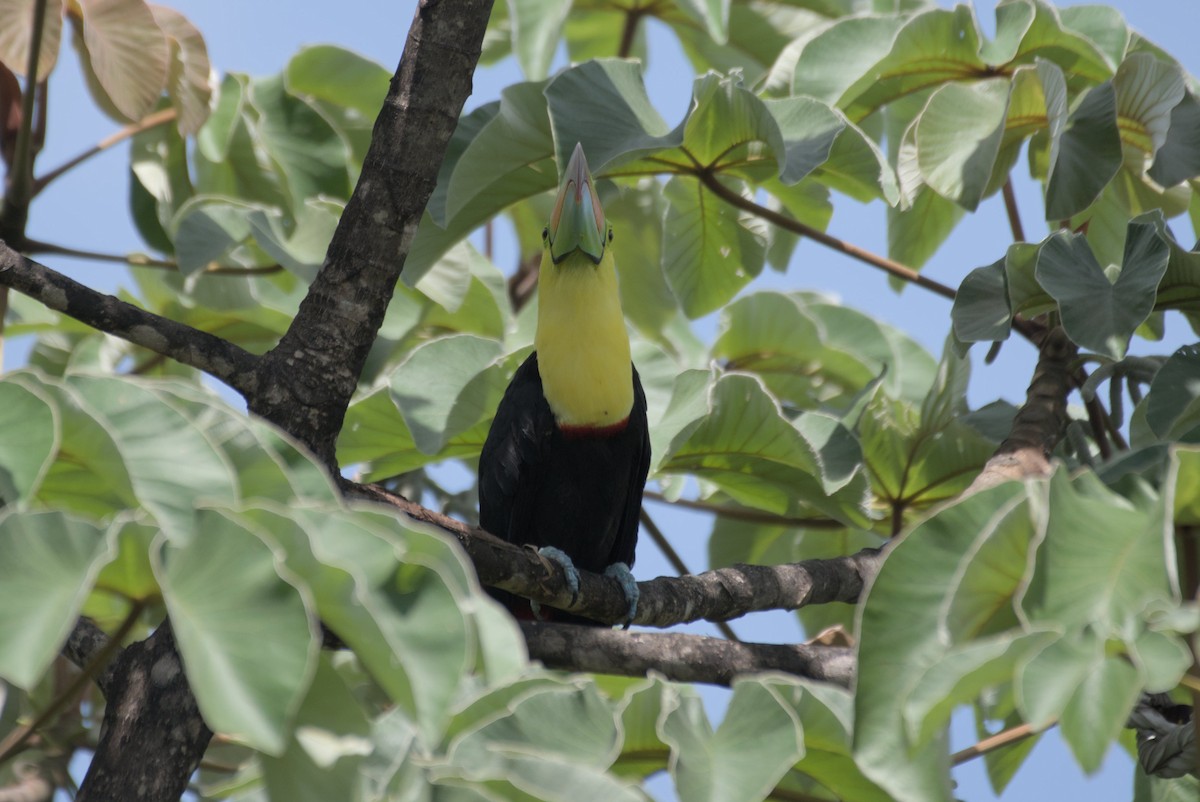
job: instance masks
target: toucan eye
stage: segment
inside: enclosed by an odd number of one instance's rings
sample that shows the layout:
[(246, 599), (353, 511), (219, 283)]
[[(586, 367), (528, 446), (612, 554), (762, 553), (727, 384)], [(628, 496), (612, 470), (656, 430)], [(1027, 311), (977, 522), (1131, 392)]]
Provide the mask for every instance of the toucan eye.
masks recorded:
[(613, 232), (611, 228), (608, 231), (607, 240), (611, 243), (613, 239)]
[(542, 234), (542, 238), (544, 242), (548, 239), (548, 226), (547, 228), (543, 228)]

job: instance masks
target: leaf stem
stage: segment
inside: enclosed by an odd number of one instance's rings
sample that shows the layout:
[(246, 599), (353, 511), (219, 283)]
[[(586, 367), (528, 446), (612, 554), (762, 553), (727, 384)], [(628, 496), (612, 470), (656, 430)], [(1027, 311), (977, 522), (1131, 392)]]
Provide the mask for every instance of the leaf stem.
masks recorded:
[[(158, 259), (140, 254), (120, 255), (73, 248), (36, 240), (25, 239), (23, 249), (27, 254), (50, 253), (70, 257), (125, 265), (168, 270), (178, 272), (179, 268), (177, 261)], [(273, 274), (284, 270), (280, 264), (251, 267), (228, 266), (212, 263), (202, 271), (207, 274), (239, 276)]]
[(971, 746), (952, 755), (951, 760), (952, 765), (960, 765), (968, 761), (984, 755), (997, 749), (1017, 743), (1042, 731), (1034, 728), (1031, 724), (1023, 723), (986, 738)]
[(682, 499), (669, 499), (660, 493), (646, 490), (643, 497), (653, 501), (712, 514), (732, 520), (769, 525), (815, 529), (845, 529), (844, 524), (832, 519), (790, 517), (757, 510), (728, 506), (700, 500)]
[(1002, 192), (1006, 211), (1015, 242), (1025, 242), (1026, 238), (1020, 217), (1014, 190), (1011, 178), (1007, 178), (1002, 188)]
[(79, 675), (28, 724), (18, 728), (0, 743), (0, 764), (2, 764), (18, 751), (31, 736), (77, 696), (80, 691), (101, 671), (108, 662), (122, 647), (122, 641), (130, 633), (140, 617), (146, 605), (140, 600), (133, 603), (121, 625), (104, 646), (82, 670)]
[[(641, 523), (672, 566), (680, 576), (692, 573), (688, 568), (682, 558), (674, 548), (643, 506), (640, 513)], [(714, 621), (715, 625), (727, 639), (740, 642), (740, 638), (735, 633), (727, 621)]]
[(98, 143), (34, 180), (32, 186), (32, 196), (36, 196), (51, 182), (88, 159), (138, 134), (170, 122), (176, 119), (177, 111), (173, 107), (151, 113), (142, 119), (115, 132)]
[(952, 288), (925, 276), (905, 265), (854, 245), (766, 207), (762, 206), (732, 190), (721, 183), (713, 172), (700, 166), (694, 173), (704, 186), (726, 202), (791, 232), (811, 239), (831, 249), (951, 300), (955, 299), (956, 291)]

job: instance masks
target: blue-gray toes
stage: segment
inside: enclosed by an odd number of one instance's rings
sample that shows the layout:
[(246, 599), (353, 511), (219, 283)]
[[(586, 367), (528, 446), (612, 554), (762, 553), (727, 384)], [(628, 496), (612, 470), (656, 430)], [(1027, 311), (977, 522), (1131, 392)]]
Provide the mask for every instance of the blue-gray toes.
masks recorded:
[(538, 550), (538, 554), (543, 557), (559, 564), (564, 570), (568, 587), (571, 594), (571, 604), (575, 603), (578, 597), (580, 584), (580, 576), (570, 557), (563, 551), (555, 547), (543, 547)]
[(617, 562), (607, 567), (604, 575), (615, 578), (621, 585), (628, 602), (628, 608), (622, 629), (628, 629), (636, 616), (640, 592), (636, 581), (627, 565), (621, 562)]

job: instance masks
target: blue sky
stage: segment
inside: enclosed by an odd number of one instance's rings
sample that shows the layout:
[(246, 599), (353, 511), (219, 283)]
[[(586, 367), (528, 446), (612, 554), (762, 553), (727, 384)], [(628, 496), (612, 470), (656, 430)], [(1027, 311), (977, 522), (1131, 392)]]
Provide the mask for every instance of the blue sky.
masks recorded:
[[(215, 68), (259, 74), (275, 73), (303, 45), (327, 42), (345, 46), (392, 68), (400, 58), (415, 0), (344, 0), (335, 4), (313, 0), (161, 0), (185, 13), (204, 33)], [(89, 162), (49, 188), (33, 205), (29, 234), (35, 238), (67, 246), (116, 253), (145, 250), (127, 217), (127, 149), (121, 146)], [(949, 329), (949, 303), (915, 288), (896, 295), (881, 274), (806, 241), (798, 249), (786, 276), (767, 271), (763, 285), (822, 290), (909, 332), (936, 355)], [(1128, 758), (1115, 749), (1099, 774), (1086, 779), (1053, 733), (1036, 750), (1003, 798), (1015, 800), (1126, 800), (1132, 795)], [(60, 163), (116, 129), (92, 106), (70, 47), (64, 48), (51, 83), (48, 139), (39, 163), (43, 170)], [(1011, 236), (999, 197), (984, 202), (976, 214), (967, 218), (926, 268), (928, 275), (954, 286), (969, 269), (992, 262), (1003, 254)], [(1115, 4), (1135, 28), (1176, 56), (1194, 74), (1200, 73), (1200, 53), (1194, 45), (1200, 26), (1200, 0), (1118, 0)], [(666, 29), (652, 22), (647, 84), (650, 96), (668, 123), (680, 119), (690, 95), (692, 72)], [(1020, 402), (1033, 365), (1033, 349), (1016, 340), (1005, 347), (997, 363), (984, 367), (977, 357), (971, 388), (972, 403), (977, 406), (1000, 397)], [(830, 232), (879, 253), (887, 251), (882, 208), (838, 197)], [(653, 511), (694, 570), (705, 568), (704, 539), (709, 527), (703, 516), (673, 511)], [(793, 615), (781, 614), (753, 616), (734, 624), (745, 639), (788, 642), (802, 637)], [(46, 263), (96, 287), (110, 290), (127, 281), (122, 268), (49, 256)], [(510, 59), (477, 74), (469, 108), (496, 98), (503, 87), (522, 78)], [(1018, 198), (1029, 237), (1042, 237), (1040, 192), (1027, 180), (1018, 183)], [(960, 799), (993, 799), (979, 760), (956, 771)], [(642, 542), (636, 574), (643, 579), (671, 572), (651, 543)], [(1168, 323), (1168, 340), (1177, 345), (1195, 338), (1178, 318)], [(955, 724), (955, 749), (974, 741), (967, 717)], [(993, 29), (992, 1), (976, 4), (985, 32)], [(652, 784), (655, 795), (669, 799), (670, 783), (660, 779)], [(1180, 241), (1191, 242), (1187, 220), (1174, 223)], [(6, 348), (7, 366), (14, 366), (24, 348)], [(713, 318), (700, 322), (701, 333), (713, 331)], [(711, 694), (714, 712), (721, 706), (719, 694)], [(500, 268), (512, 268), (500, 254)], [(1153, 351), (1171, 350), (1159, 343)]]

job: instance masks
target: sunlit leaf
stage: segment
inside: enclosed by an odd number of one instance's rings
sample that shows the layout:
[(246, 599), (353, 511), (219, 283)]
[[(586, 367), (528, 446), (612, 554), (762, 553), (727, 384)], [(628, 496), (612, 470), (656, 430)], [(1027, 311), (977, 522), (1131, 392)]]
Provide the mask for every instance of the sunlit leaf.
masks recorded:
[(58, 512), (21, 513), (8, 506), (0, 519), (0, 628), (5, 634), (6, 649), (0, 650), (0, 677), (28, 691), (37, 684), (75, 624), (77, 614), (98, 571), (109, 558), (103, 530), (90, 522)]

